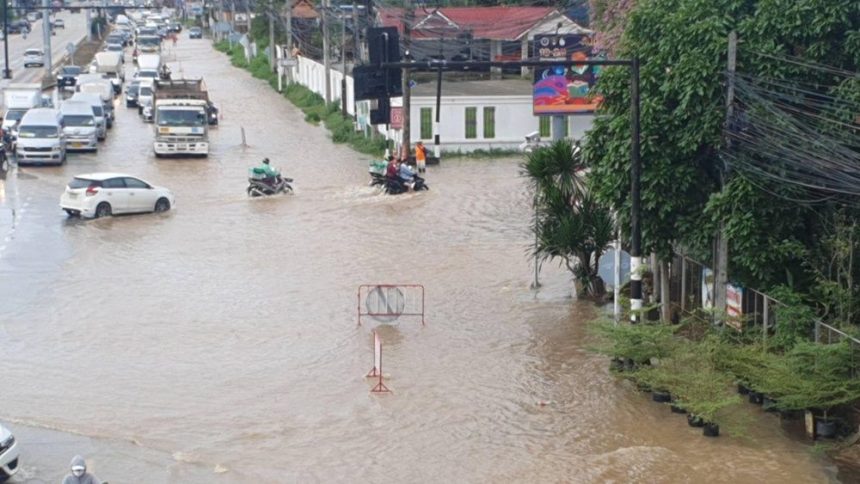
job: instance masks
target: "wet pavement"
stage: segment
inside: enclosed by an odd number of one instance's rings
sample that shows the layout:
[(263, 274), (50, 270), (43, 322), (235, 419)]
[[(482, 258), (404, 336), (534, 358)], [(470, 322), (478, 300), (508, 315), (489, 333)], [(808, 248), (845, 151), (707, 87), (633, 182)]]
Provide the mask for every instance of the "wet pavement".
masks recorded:
[[(70, 156), (66, 166), (15, 168), (0, 186), (0, 346), (4, 395), (0, 420), (11, 423), (23, 450), (21, 482), (57, 482), (74, 453), (86, 454), (100, 478), (113, 482), (239, 483), (324, 482), (792, 482), (834, 482), (836, 469), (784, 434), (774, 416), (754, 412), (747, 439), (706, 439), (681, 418), (609, 374), (607, 360), (590, 352), (584, 324), (598, 315), (593, 306), (570, 299), (570, 276), (553, 264), (544, 266), (541, 291), (531, 292), (532, 266), (528, 257), (530, 200), (516, 160), (447, 160), (427, 172), (430, 192), (387, 197), (368, 187), (367, 158), (330, 142), (324, 129), (306, 124), (303, 114), (261, 82), (236, 69), (205, 40), (189, 41), (183, 34), (171, 65), (175, 76), (204, 76), (224, 119), (211, 134), (212, 154), (208, 159), (156, 159), (152, 154), (152, 126), (140, 123), (135, 110), (119, 105), (117, 123), (98, 154)], [(57, 206), (60, 194), (72, 175), (96, 171), (124, 171), (175, 191), (177, 207), (167, 213), (94, 220), (67, 219)], [(356, 327), (356, 289), (366, 283), (419, 283), (427, 288), (426, 327), (412, 317), (380, 329), (385, 351), (384, 374), (393, 395), (370, 395), (371, 322)], [(251, 200), (244, 193), (247, 169), (265, 156), (295, 180), (295, 195)], [(241, 146), (244, 127), (249, 147)]]

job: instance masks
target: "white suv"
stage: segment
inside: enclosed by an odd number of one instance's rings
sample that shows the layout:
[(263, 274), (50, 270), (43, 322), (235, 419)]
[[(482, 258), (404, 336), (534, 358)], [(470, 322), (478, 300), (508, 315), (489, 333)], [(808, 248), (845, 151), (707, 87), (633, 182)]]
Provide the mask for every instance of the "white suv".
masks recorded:
[(8, 429), (0, 424), (0, 483), (6, 480), (17, 472), (19, 465), (19, 451), (14, 437)]
[(45, 65), (44, 52), (42, 49), (35, 48), (31, 48), (26, 50), (24, 54), (24, 67), (37, 66), (43, 67)]

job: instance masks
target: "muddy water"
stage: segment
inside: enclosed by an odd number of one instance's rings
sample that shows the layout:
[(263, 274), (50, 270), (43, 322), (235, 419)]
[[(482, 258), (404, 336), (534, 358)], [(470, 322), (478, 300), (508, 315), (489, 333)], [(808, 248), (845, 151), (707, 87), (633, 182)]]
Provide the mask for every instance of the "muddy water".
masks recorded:
[[(683, 420), (607, 374), (607, 360), (588, 352), (584, 325), (597, 314), (591, 306), (569, 300), (570, 278), (557, 267), (544, 267), (541, 292), (529, 291), (532, 268), (527, 258), (529, 201), (515, 161), (446, 161), (428, 172), (429, 193), (384, 197), (367, 187), (367, 158), (330, 143), (324, 130), (304, 123), (303, 115), (264, 85), (232, 67), (204, 41), (181, 40), (173, 72), (204, 77), (225, 118), (212, 135), (213, 154), (206, 160), (155, 159), (151, 154), (151, 128), (123, 107), (109, 140), (97, 155), (76, 155), (63, 168), (21, 168), (3, 183), (0, 265), (2, 379), (4, 391), (0, 419), (92, 437), (102, 479), (120, 482), (207, 482), (827, 482), (834, 471), (781, 433), (773, 417), (754, 414), (749, 440), (704, 438)], [(65, 183), (75, 174), (107, 170), (132, 173), (175, 190), (178, 205), (170, 213), (91, 221), (67, 220), (56, 205)], [(356, 289), (361, 283), (418, 282), (427, 288), (427, 326), (409, 318), (381, 330), (389, 396), (370, 395), (371, 324), (356, 327)], [(265, 155), (297, 181), (295, 196), (249, 201), (244, 194), (246, 170)], [(29, 476), (60, 476), (65, 460), (52, 469), (30, 465)], [(241, 147), (243, 126), (249, 147)]]

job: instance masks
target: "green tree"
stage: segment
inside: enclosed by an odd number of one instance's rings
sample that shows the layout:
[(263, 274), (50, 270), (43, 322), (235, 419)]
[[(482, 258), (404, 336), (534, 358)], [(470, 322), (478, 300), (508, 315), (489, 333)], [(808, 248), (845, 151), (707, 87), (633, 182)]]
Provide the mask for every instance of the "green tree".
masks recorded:
[(558, 140), (548, 147), (538, 149), (531, 153), (523, 165), (524, 174), (531, 180), (535, 190), (537, 243), (535, 256), (542, 259), (561, 259), (588, 295), (601, 296), (604, 292), (604, 287), (598, 275), (598, 260), (613, 238), (613, 220), (610, 211), (592, 195), (585, 182), (585, 168), (580, 147), (575, 146), (568, 140)]
[[(725, 119), (725, 77), (728, 33), (736, 29), (739, 38), (738, 71), (751, 76), (771, 78), (807, 86), (834, 86), (833, 78), (825, 73), (813, 73), (802, 63), (814, 61), (855, 72), (860, 54), (860, 3), (853, 0), (639, 0), (627, 17), (616, 57), (627, 58), (637, 55), (642, 59), (641, 80), (642, 225), (644, 250), (667, 255), (674, 243), (681, 242), (707, 254), (720, 220), (725, 220), (729, 234), (731, 274), (741, 274), (741, 283), (763, 288), (797, 279), (798, 274), (781, 268), (794, 267), (816, 240), (815, 223), (808, 209), (789, 202), (792, 193), (783, 186), (765, 186), (758, 180), (733, 179), (717, 198), (724, 162), (719, 156)], [(595, 196), (618, 212), (624, 229), (629, 226), (630, 83), (627, 68), (607, 68), (597, 86), (606, 99), (585, 146)]]

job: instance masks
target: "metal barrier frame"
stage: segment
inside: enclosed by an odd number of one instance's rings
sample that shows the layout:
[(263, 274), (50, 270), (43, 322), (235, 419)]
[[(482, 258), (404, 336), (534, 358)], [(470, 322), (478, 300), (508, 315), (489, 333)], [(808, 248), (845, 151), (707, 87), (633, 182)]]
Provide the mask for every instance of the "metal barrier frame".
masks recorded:
[[(394, 316), (398, 317), (405, 316), (420, 316), (422, 326), (425, 326), (425, 287), (421, 284), (363, 284), (358, 287), (357, 294), (357, 323), (360, 327), (362, 316)], [(420, 289), (421, 294), (420, 303), (421, 301), (420, 312), (386, 313), (374, 313), (362, 311), (362, 302), (361, 298), (363, 289), (368, 289), (371, 288), (381, 288), (385, 289), (392, 288), (415, 288)]]

